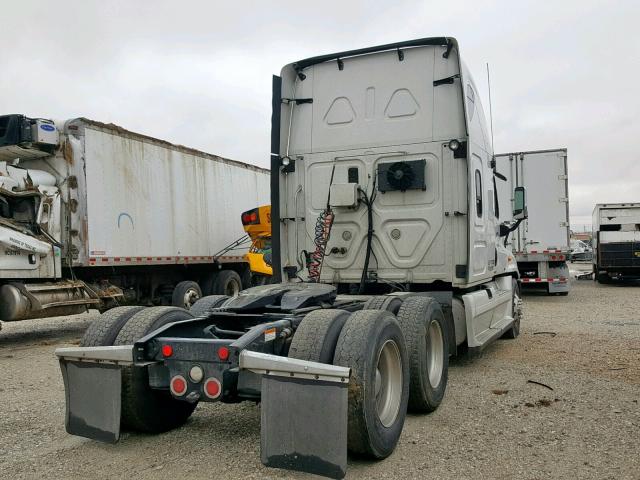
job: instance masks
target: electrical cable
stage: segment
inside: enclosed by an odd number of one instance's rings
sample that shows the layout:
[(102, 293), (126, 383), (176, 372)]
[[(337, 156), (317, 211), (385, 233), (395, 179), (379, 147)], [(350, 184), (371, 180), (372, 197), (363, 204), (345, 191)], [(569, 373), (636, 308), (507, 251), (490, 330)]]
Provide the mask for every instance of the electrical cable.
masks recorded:
[(363, 202), (367, 208), (367, 219), (368, 221), (367, 238), (365, 257), (358, 293), (360, 294), (364, 294), (372, 248), (372, 240), (374, 231), (373, 228), (373, 201), (375, 200), (376, 192), (376, 177), (374, 177), (373, 181), (371, 198), (369, 197), (365, 191), (359, 188), (359, 192), (363, 195)]
[(329, 186), (329, 190), (326, 207), (317, 218), (314, 230), (314, 237), (313, 241), (316, 249), (310, 254), (306, 253), (308, 257), (307, 267), (309, 274), (309, 281), (319, 284), (323, 262), (326, 255), (326, 249), (329, 239), (335, 215), (330, 206), (330, 196), (331, 186), (333, 182), (335, 171), (335, 163), (332, 170)]

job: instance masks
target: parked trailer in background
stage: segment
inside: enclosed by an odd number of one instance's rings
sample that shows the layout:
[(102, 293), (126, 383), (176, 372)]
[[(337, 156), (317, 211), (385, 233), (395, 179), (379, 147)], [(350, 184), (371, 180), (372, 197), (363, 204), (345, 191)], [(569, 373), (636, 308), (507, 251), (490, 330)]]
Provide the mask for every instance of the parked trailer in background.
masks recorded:
[[(496, 170), (507, 178), (506, 182), (497, 180), (497, 189), (503, 203), (509, 203), (510, 196), (517, 186), (525, 186), (527, 194), (528, 218), (507, 238), (517, 262), (523, 286), (545, 288), (548, 293), (568, 294), (570, 288), (567, 261), (570, 251), (570, 238), (568, 192), (567, 149), (562, 149), (510, 153), (496, 155)], [(512, 221), (510, 208), (500, 211), (500, 220), (505, 221)]]
[(114, 125), (78, 118), (59, 123), (17, 115), (0, 116), (0, 320), (6, 321), (82, 312), (88, 307), (104, 309), (123, 303), (189, 305), (203, 294), (232, 294), (249, 285), (249, 268), (242, 251), (227, 251), (226, 247), (244, 235), (239, 219), (242, 212), (269, 201), (269, 171), (264, 169), (212, 155), (125, 130)]
[(593, 212), (593, 268), (595, 279), (600, 283), (610, 283), (613, 278), (623, 279), (628, 278), (640, 278), (640, 203), (610, 203), (596, 205)]

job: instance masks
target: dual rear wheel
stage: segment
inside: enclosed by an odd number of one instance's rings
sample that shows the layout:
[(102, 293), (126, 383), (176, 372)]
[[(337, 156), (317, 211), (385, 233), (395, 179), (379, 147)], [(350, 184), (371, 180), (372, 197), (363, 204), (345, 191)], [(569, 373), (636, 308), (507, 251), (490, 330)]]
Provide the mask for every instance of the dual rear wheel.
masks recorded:
[(448, 345), (445, 320), (438, 303), (429, 297), (411, 297), (403, 301), (392, 297), (375, 297), (365, 304), (365, 309), (352, 313), (340, 310), (320, 310), (312, 312), (304, 318), (296, 331), (289, 352), (290, 357), (350, 367), (352, 371), (349, 388), (348, 422), (348, 447), (351, 452), (374, 458), (384, 458), (393, 452), (400, 436), (407, 411), (428, 412), (435, 410), (442, 400), (446, 388), (448, 369)]
[[(149, 386), (148, 367), (123, 367), (122, 372), (121, 411), (121, 424), (124, 428), (149, 433), (161, 433), (177, 427), (185, 423), (195, 409), (196, 404), (174, 399), (168, 391), (153, 389)], [(90, 325), (80, 343), (82, 347), (118, 345), (130, 345), (147, 334), (169, 323), (193, 318), (193, 315), (183, 308), (175, 307), (117, 307), (106, 312)]]

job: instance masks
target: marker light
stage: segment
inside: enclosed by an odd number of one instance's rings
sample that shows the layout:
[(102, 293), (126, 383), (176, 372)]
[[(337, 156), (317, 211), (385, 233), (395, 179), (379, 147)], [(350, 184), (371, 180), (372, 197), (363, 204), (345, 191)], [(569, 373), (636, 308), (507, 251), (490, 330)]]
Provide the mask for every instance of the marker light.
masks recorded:
[(223, 346), (218, 349), (217, 354), (220, 360), (225, 361), (229, 358), (229, 349), (225, 346)]
[(168, 358), (166, 357), (171, 357), (173, 354), (173, 349), (171, 345), (163, 345), (161, 350), (162, 352), (163, 357)]

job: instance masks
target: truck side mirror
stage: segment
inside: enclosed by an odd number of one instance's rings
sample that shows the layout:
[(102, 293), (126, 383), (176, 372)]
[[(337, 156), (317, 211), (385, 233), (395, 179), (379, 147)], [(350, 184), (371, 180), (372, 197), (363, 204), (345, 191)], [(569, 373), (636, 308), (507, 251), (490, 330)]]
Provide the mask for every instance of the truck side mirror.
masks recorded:
[(520, 186), (515, 188), (514, 193), (514, 203), (513, 216), (514, 220), (518, 220), (527, 218), (526, 197), (525, 192), (525, 188)]

